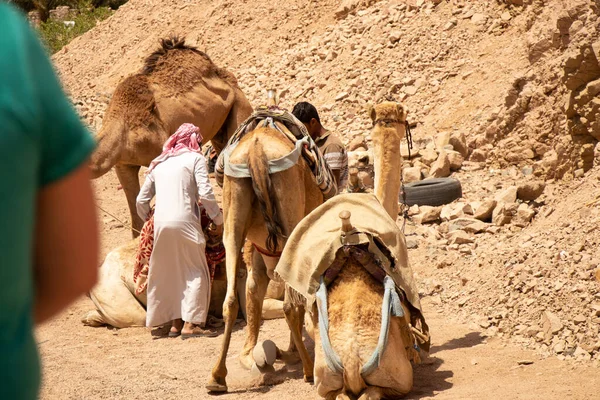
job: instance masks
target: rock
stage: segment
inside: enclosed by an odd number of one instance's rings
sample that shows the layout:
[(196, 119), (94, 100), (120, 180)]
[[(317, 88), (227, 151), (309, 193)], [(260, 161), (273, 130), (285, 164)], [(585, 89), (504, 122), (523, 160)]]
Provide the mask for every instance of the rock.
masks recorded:
[(546, 335), (546, 337), (551, 336), (559, 332), (563, 329), (563, 325), (559, 317), (555, 314), (549, 311), (545, 311), (542, 316), (542, 328)]
[(438, 154), (434, 149), (430, 148), (426, 148), (426, 149), (420, 151), (421, 159), (421, 161), (425, 164), (429, 166), (437, 160), (439, 155)]
[(419, 208), (420, 213), (415, 217), (415, 221), (420, 224), (433, 222), (440, 219), (441, 207), (421, 206)]
[(517, 191), (517, 198), (523, 201), (532, 201), (537, 199), (543, 192), (545, 188), (545, 183), (541, 181), (532, 181), (519, 185)]
[(444, 27), (443, 29), (444, 31), (448, 31), (455, 27), (457, 25), (457, 21), (456, 20), (452, 20), (448, 22), (447, 22)]
[(464, 157), (459, 153), (455, 151), (448, 151), (447, 153), (450, 164), (450, 168), (452, 171), (456, 171), (460, 169), (462, 166), (464, 161)]
[(447, 234), (447, 238), (449, 239), (449, 243), (452, 244), (459, 244), (457, 245), (473, 243), (473, 238), (468, 234), (464, 231), (460, 230), (456, 230)]
[(503, 226), (510, 223), (517, 209), (517, 204), (513, 203), (503, 203), (499, 202), (494, 209), (492, 216), (492, 222), (497, 226)]
[(471, 154), (469, 160), (475, 162), (485, 162), (487, 158), (487, 153), (485, 150), (479, 149), (475, 149)]
[(443, 206), (441, 210), (440, 217), (443, 221), (448, 221), (457, 219), (460, 217), (465, 215), (465, 207), (469, 205), (463, 203), (456, 203)]
[(566, 345), (565, 341), (561, 340), (553, 347), (553, 351), (558, 354), (564, 353)]
[(534, 363), (534, 361), (530, 360), (520, 360), (516, 363), (519, 365), (530, 365)]
[(474, 218), (474, 222), (464, 227), (463, 230), (468, 233), (478, 234), (479, 233), (485, 232), (487, 228), (487, 224), (479, 220), (475, 219)]
[(450, 162), (447, 153), (444, 149), (439, 155), (438, 159), (432, 164), (430, 171), (430, 176), (434, 178), (440, 178), (447, 177), (451, 174), (450, 167)]
[(437, 134), (435, 138), (435, 145), (437, 149), (443, 149), (446, 145), (450, 144), (450, 132), (442, 132), (438, 134)]
[(518, 207), (516, 215), (513, 222), (516, 226), (523, 227), (527, 226), (531, 221), (534, 215), (535, 215), (535, 211), (530, 208), (527, 204), (522, 203)]
[(542, 331), (542, 328), (537, 325), (533, 325), (526, 329), (525, 334), (528, 337), (535, 337), (538, 333)]
[(573, 321), (576, 325), (578, 324), (582, 324), (586, 322), (586, 317), (584, 315), (580, 314), (579, 314), (574, 317)]
[(421, 180), (421, 168), (419, 167), (412, 167), (408, 168), (403, 169), (403, 178), (405, 183), (407, 183), (416, 182)]
[(349, 95), (349, 93), (345, 92), (341, 92), (335, 97), (335, 101), (340, 101), (346, 99)]
[(388, 38), (392, 44), (394, 44), (399, 41), (402, 37), (402, 32), (398, 31), (394, 31), (390, 33)]
[(414, 249), (418, 248), (419, 241), (417, 239), (413, 238), (407, 238), (406, 241), (406, 245), (408, 249)]
[(460, 133), (456, 132), (451, 135), (449, 139), (448, 144), (452, 145), (453, 149), (459, 153), (464, 157), (462, 158), (467, 158), (469, 151), (464, 133), (460, 132)]
[(515, 203), (517, 199), (517, 194), (518, 190), (516, 186), (511, 186), (503, 191), (496, 195), (495, 200), (499, 203)]
[(418, 90), (418, 88), (417, 87), (413, 85), (408, 85), (410, 86), (404, 86), (402, 89), (402, 91), (408, 95), (412, 96), (416, 94)]
[(578, 345), (573, 354), (573, 356), (579, 359), (589, 360), (591, 359), (591, 355), (585, 350), (581, 347), (579, 346)]
[(507, 11), (506, 11), (501, 14), (501, 19), (504, 21), (510, 21), (512, 19), (512, 15)]
[(360, 0), (344, 0), (335, 12), (335, 15), (336, 19), (342, 19), (346, 17), (346, 16), (357, 8), (360, 2)]
[(360, 135), (351, 140), (347, 147), (347, 151), (352, 152), (352, 151), (361, 150), (365, 151), (368, 150), (368, 147), (365, 140), (363, 136)]
[(488, 222), (492, 220), (493, 212), (497, 204), (497, 200), (490, 199), (483, 202), (479, 207), (475, 209), (474, 218), (475, 218), (481, 221)]
[(484, 14), (476, 13), (474, 14), (473, 14), (471, 18), (471, 22), (476, 25), (484, 25), (487, 21), (488, 17)]

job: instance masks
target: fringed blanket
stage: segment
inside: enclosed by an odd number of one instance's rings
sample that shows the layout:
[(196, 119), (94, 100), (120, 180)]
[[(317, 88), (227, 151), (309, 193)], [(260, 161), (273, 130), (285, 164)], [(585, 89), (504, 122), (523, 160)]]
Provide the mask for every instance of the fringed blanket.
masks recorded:
[[(152, 209), (148, 220), (144, 225), (141, 231), (139, 245), (135, 261), (133, 272), (133, 280), (136, 287), (136, 294), (138, 295), (142, 293), (146, 290), (149, 270), (149, 263), (152, 252), (154, 240), (154, 209)], [(211, 285), (214, 277), (216, 266), (225, 260), (225, 249), (221, 238), (214, 239), (209, 236), (207, 230), (211, 221), (204, 209), (202, 209), (201, 218), (201, 224), (206, 240), (205, 252), (208, 265), (209, 265)]]
[[(215, 176), (218, 184), (222, 187), (224, 175), (226, 174), (226, 159), (235, 148), (242, 138), (248, 133), (262, 126), (267, 126), (275, 129), (279, 131), (293, 143), (297, 146), (300, 141), (304, 142), (301, 150), (301, 154), (308, 164), (326, 201), (336, 195), (338, 191), (333, 175), (322, 154), (304, 126), (294, 115), (287, 111), (276, 107), (262, 107), (257, 109), (245, 122), (241, 124), (232, 137), (230, 138), (226, 147), (220, 154), (215, 166)], [(270, 168), (271, 173), (284, 170), (286, 166), (274, 170)]]

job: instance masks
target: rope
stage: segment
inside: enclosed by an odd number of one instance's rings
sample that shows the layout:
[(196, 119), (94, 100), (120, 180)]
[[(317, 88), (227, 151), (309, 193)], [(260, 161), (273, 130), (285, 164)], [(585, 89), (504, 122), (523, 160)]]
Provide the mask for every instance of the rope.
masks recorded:
[(98, 205), (95, 206), (102, 211), (110, 216), (118, 222), (120, 222), (123, 226), (123, 228), (129, 227), (132, 230), (138, 233), (139, 234), (141, 234), (141, 232), (133, 227), (132, 225), (124, 222), (117, 217), (112, 214), (104, 209)]
[[(401, 188), (402, 194), (403, 212), (403, 216), (402, 233), (405, 233), (406, 222), (409, 217), (408, 211), (409, 209), (406, 203), (406, 194), (404, 181), (403, 177), (403, 173), (401, 173)], [(411, 155), (411, 150), (413, 147), (412, 135), (408, 121), (404, 122), (406, 129), (406, 135), (408, 152), (409, 156), (408, 157), (410, 161)]]

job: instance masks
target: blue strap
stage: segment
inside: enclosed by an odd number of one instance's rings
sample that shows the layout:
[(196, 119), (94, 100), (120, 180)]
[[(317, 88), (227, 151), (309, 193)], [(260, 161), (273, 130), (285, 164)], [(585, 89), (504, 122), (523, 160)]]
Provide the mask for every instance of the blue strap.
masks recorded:
[(329, 326), (327, 302), (327, 289), (322, 276), (321, 276), (320, 286), (316, 294), (316, 298), (318, 309), (318, 313), (319, 333), (326, 363), (331, 370), (338, 373), (343, 373), (343, 366), (339, 357), (335, 352), (330, 343), (328, 331)]
[(360, 374), (364, 377), (372, 373), (380, 366), (381, 358), (387, 346), (390, 320), (390, 315), (397, 317), (404, 317), (404, 311), (401, 302), (395, 287), (395, 284), (391, 277), (385, 276), (384, 283), (385, 290), (382, 305), (382, 319), (379, 338), (377, 346), (369, 361), (365, 364), (364, 364)]
[[(386, 276), (384, 280), (384, 296), (382, 304), (382, 320), (377, 347), (368, 362), (364, 364), (360, 374), (364, 377), (372, 373), (379, 367), (382, 356), (387, 346), (390, 320), (390, 316), (403, 317), (404, 313), (399, 296), (396, 290), (395, 284), (391, 277)], [(331, 370), (338, 373), (343, 373), (344, 368), (340, 358), (334, 350), (330, 342), (328, 332), (329, 326), (327, 302), (327, 289), (322, 276), (321, 278), (320, 285), (317, 291), (316, 296), (318, 311), (319, 333), (326, 363)]]

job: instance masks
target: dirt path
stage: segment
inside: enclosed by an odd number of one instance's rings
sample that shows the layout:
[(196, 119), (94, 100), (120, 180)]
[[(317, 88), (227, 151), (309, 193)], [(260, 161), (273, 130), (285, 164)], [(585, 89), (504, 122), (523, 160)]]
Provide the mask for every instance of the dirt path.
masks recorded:
[[(230, 394), (211, 398), (203, 388), (219, 349), (222, 337), (187, 340), (173, 339), (153, 340), (146, 328), (113, 329), (84, 327), (79, 320), (93, 306), (90, 300), (83, 298), (57, 318), (38, 330), (37, 338), (42, 354), (44, 379), (42, 399), (174, 399), (179, 398), (252, 399), (279, 400), (293, 398), (297, 400), (317, 398), (314, 388), (303, 382), (300, 364), (289, 366), (277, 363), (277, 373), (267, 377), (255, 376), (240, 367), (237, 357), (243, 344), (243, 325), (237, 325), (234, 331), (228, 363)], [(591, 364), (575, 365), (554, 358), (540, 360), (534, 353), (512, 345), (506, 345), (499, 339), (486, 339), (476, 330), (436, 311), (440, 309), (428, 298), (423, 298), (423, 306), (432, 334), (432, 352), (428, 363), (415, 367), (415, 387), (408, 399), (494, 399), (498, 398), (521, 399), (597, 399), (600, 388), (599, 370)], [(99, 203), (112, 214), (125, 221), (129, 219), (124, 196), (117, 188), (116, 178), (113, 172), (95, 182)], [(101, 214), (104, 253), (130, 239), (129, 232), (106, 214)], [(261, 329), (261, 339), (273, 339), (279, 347), (287, 347), (289, 334), (284, 320), (265, 321)], [(434, 264), (418, 262), (414, 267), (417, 275), (429, 275)], [(426, 250), (411, 250), (411, 259)], [(523, 360), (533, 361), (532, 365), (518, 365)]]
[[(134, 328), (118, 330), (83, 327), (79, 321), (80, 316), (91, 307), (91, 302), (85, 298), (61, 316), (37, 332), (44, 364), (44, 386), (42, 399), (98, 399), (119, 398), (140, 399), (211, 398), (203, 388), (222, 338), (182, 340), (178, 339), (153, 340), (145, 328)], [(408, 399), (488, 399), (499, 398), (522, 399), (596, 399), (600, 390), (599, 370), (591, 365), (574, 365), (554, 359), (540, 360), (532, 353), (494, 339), (488, 341), (477, 332), (436, 312), (427, 300), (424, 304), (433, 335), (433, 345), (430, 360), (415, 368), (415, 387)], [(230, 393), (216, 398), (223, 399), (287, 399), (293, 395), (296, 400), (317, 398), (314, 388), (302, 380), (300, 365), (287, 366), (277, 363), (277, 373), (268, 377), (254, 376), (240, 367), (236, 359), (243, 343), (243, 332), (241, 324), (236, 326), (228, 361)], [(280, 346), (287, 346), (288, 332), (284, 320), (266, 321), (261, 332), (261, 338), (271, 338)], [(532, 365), (518, 365), (523, 360), (533, 361)]]

